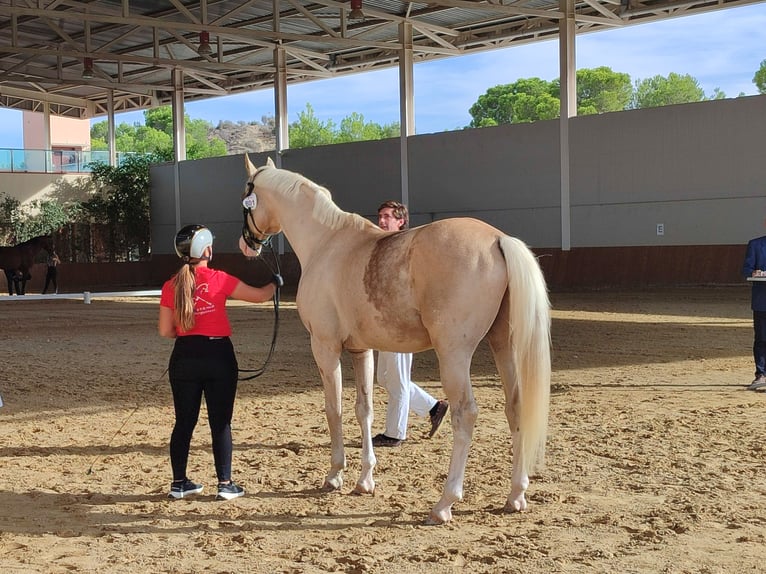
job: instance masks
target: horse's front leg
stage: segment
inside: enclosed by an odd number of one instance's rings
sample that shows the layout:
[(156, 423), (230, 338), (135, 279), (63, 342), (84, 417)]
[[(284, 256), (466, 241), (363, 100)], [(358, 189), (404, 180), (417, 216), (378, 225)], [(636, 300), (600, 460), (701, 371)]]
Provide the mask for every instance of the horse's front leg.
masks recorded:
[(326, 345), (312, 337), (311, 344), (314, 357), (320, 372), (323, 385), (325, 402), (325, 411), (330, 434), (331, 446), (331, 466), (323, 485), (324, 490), (338, 490), (342, 488), (343, 482), (343, 473), (346, 463), (343, 440), (342, 417), (342, 383), (340, 357), (340, 349), (335, 349)]
[(356, 417), (361, 429), (361, 442), (362, 446), (361, 461), (361, 473), (353, 492), (357, 494), (374, 494), (375, 485), (373, 477), (373, 470), (376, 464), (376, 460), (372, 445), (372, 436), (373, 408), (372, 404), (374, 365), (373, 353), (370, 349), (363, 351), (350, 351), (354, 370), (357, 392), (355, 406)]

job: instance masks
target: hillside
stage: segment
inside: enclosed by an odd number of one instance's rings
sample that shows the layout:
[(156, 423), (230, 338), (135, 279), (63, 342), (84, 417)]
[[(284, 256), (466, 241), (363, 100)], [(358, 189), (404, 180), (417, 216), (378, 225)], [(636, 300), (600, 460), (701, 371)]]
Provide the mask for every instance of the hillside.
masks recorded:
[(208, 137), (218, 137), (226, 143), (228, 153), (233, 155), (248, 152), (262, 152), (276, 149), (276, 141), (273, 118), (263, 117), (265, 123), (251, 122), (244, 122), (220, 121), (218, 126), (208, 131)]

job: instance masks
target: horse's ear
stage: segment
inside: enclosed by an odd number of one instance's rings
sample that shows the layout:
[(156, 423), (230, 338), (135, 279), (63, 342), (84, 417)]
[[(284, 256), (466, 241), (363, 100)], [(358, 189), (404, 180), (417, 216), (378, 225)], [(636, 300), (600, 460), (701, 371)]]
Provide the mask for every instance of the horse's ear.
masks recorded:
[(247, 172), (249, 178), (254, 176), (257, 171), (257, 169), (253, 164), (249, 158), (248, 154), (246, 152), (245, 155), (245, 165)]
[(269, 167), (275, 167), (275, 165), (270, 156), (269, 158), (268, 156), (267, 160), (267, 164), (265, 164)]

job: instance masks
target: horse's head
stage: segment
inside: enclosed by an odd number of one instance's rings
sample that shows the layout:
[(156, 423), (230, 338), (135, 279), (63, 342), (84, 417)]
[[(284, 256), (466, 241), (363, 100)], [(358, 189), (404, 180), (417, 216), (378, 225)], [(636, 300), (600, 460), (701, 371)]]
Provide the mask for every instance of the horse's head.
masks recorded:
[(263, 246), (268, 243), (271, 237), (281, 231), (278, 220), (271, 214), (268, 208), (268, 199), (265, 186), (259, 184), (261, 180), (255, 179), (266, 170), (275, 169), (273, 161), (269, 157), (266, 166), (257, 169), (250, 160), (249, 156), (245, 153), (245, 165), (247, 173), (247, 183), (242, 195), (243, 213), (243, 222), (242, 235), (239, 246), (244, 255), (248, 257), (254, 257), (259, 255)]

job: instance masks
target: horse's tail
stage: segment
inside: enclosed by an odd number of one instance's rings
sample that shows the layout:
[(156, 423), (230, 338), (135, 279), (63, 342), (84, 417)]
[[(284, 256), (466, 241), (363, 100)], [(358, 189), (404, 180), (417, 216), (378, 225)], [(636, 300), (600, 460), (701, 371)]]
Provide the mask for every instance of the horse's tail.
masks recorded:
[(525, 243), (516, 238), (505, 236), (500, 239), (500, 246), (505, 258), (508, 271), (508, 281), (510, 334), (516, 371), (517, 391), (519, 400), (517, 414), (519, 444), (514, 443), (513, 448), (520, 456), (526, 474), (530, 474), (537, 462), (543, 462), (547, 432), (550, 395), (551, 362), (550, 357), (550, 305), (546, 283), (537, 259)]

